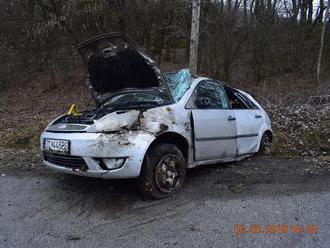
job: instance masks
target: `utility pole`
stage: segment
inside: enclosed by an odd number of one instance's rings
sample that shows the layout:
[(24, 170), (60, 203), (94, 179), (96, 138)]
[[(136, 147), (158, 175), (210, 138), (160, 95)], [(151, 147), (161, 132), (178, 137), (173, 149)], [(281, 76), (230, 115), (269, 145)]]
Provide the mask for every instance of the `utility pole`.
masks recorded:
[(197, 74), (198, 54), (199, 33), (200, 20), (201, 4), (201, 0), (192, 0), (192, 18), (191, 27), (190, 48), (190, 57), (189, 66), (192, 74)]
[(323, 23), (323, 26), (321, 34), (320, 47), (318, 56), (317, 67), (317, 84), (320, 85), (320, 75), (321, 65), (323, 49), (324, 45), (324, 41), (325, 31), (329, 17), (329, 8), (330, 0), (328, 0), (327, 6)]

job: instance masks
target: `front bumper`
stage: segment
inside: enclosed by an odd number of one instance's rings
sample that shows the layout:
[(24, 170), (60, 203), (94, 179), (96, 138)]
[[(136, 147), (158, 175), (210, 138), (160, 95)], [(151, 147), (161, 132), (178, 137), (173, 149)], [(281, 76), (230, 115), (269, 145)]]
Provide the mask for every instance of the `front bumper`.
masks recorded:
[[(43, 160), (43, 164), (52, 169), (61, 172), (82, 176), (106, 178), (110, 179), (113, 178), (134, 178), (139, 176), (145, 154), (149, 146), (155, 138), (155, 136), (145, 131), (128, 131), (124, 132), (108, 134), (102, 133), (64, 133), (44, 132), (40, 137), (42, 153), (43, 151), (43, 138), (70, 140), (71, 150), (68, 160), (72, 155), (72, 158), (78, 158), (84, 160), (84, 166), (80, 168), (74, 167), (56, 162), (58, 160), (48, 160), (44, 155)], [(124, 162), (119, 169), (108, 169), (100, 164), (101, 159), (115, 159), (118, 158), (124, 158)]]

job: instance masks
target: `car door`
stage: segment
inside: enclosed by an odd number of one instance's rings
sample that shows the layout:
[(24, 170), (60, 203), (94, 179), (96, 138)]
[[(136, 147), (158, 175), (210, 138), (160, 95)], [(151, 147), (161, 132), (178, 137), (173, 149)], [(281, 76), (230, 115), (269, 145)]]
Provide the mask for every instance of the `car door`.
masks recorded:
[(235, 115), (234, 111), (230, 109), (224, 88), (219, 83), (209, 80), (204, 80), (197, 85), (193, 93), (191, 100), (192, 112), (194, 136), (195, 152), (195, 161), (223, 158), (235, 156), (237, 151), (236, 132)]
[(234, 93), (234, 94), (237, 99), (235, 99), (241, 103), (237, 103), (233, 108), (236, 117), (237, 133), (237, 149), (238, 155), (241, 155), (258, 152), (257, 151), (259, 143), (259, 131), (261, 127), (263, 119), (263, 115), (260, 109), (251, 101), (247, 97), (238, 91)]

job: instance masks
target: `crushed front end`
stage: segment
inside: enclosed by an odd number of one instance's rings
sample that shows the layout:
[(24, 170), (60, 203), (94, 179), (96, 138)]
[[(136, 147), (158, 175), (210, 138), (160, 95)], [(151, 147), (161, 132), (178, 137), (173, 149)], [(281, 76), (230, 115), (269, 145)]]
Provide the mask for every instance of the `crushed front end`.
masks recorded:
[[(150, 144), (154, 139), (153, 135), (144, 131), (124, 131), (116, 133), (91, 133), (87, 131), (70, 131), (64, 132), (45, 131), (41, 136), (41, 147), (44, 165), (57, 171), (84, 176), (108, 178), (133, 178), (139, 176), (141, 167), (146, 151)], [(62, 149), (56, 148), (55, 142), (64, 142), (67, 149)], [(54, 143), (46, 146), (46, 142)], [(55, 148), (51, 149), (52, 144)]]

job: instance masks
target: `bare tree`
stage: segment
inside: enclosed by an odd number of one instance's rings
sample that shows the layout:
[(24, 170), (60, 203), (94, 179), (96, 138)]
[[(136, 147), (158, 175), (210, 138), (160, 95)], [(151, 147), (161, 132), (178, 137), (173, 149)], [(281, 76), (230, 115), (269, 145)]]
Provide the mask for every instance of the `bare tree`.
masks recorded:
[(317, 83), (319, 86), (320, 82), (320, 75), (321, 63), (323, 50), (324, 44), (325, 29), (326, 29), (328, 18), (329, 20), (329, 2), (328, 2), (324, 19), (322, 31), (321, 33), (320, 46), (318, 57), (317, 68)]
[[(294, 77), (314, 75), (315, 80), (325, 73), (330, 73), (330, 46), (326, 42), (330, 34), (324, 30), (327, 0), (319, 0), (319, 8), (316, 0), (202, 0), (132, 0), (18, 0), (12, 1), (0, 0), (0, 57), (4, 62), (0, 67), (0, 80), (9, 85), (13, 76), (22, 77), (23, 73), (32, 78), (35, 73), (50, 73), (54, 71), (60, 75), (75, 75), (77, 64), (81, 62), (73, 44), (102, 33), (120, 31), (124, 32), (140, 45), (146, 49), (148, 54), (162, 62), (163, 69), (168, 70), (185, 66), (190, 62), (190, 67), (193, 73), (202, 72), (223, 81), (252, 83), (256, 84), (291, 74)], [(321, 46), (314, 46), (320, 42), (321, 35)]]
[(201, 0), (192, 0), (192, 17), (191, 28), (190, 49), (190, 68), (191, 72), (195, 74), (197, 73), (198, 55), (199, 32), (200, 17), (201, 7)]

